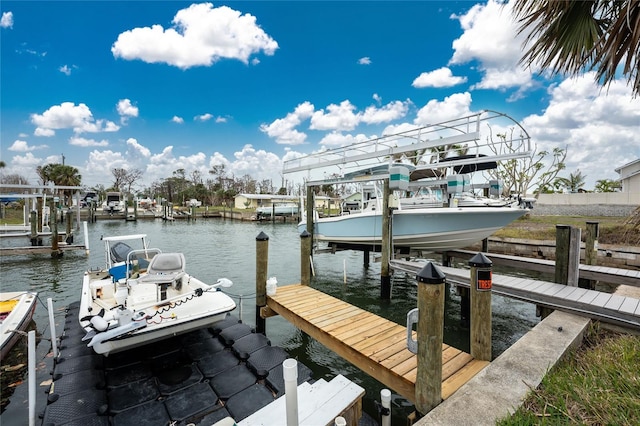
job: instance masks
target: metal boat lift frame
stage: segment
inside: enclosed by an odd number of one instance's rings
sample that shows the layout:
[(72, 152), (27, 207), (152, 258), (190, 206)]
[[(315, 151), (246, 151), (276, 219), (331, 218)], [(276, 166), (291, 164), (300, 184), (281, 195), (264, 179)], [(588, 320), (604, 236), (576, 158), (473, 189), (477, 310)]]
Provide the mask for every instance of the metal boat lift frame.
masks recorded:
[[(529, 157), (532, 152), (530, 136), (521, 124), (507, 114), (489, 110), (485, 110), (474, 114), (372, 139), (329, 150), (324, 151), (285, 161), (283, 165), (283, 174), (289, 174), (299, 172), (307, 172), (306, 187), (337, 183), (345, 183), (388, 179), (388, 173), (367, 173), (367, 168), (388, 164), (408, 153), (423, 150), (467, 143), (472, 154), (469, 158), (453, 160), (448, 159), (443, 163), (437, 155), (434, 163), (416, 165), (414, 170), (431, 170), (475, 164), (479, 162), (500, 161)], [(518, 136), (495, 141), (491, 138), (481, 142), (481, 124), (486, 123), (490, 127), (490, 120), (506, 119), (520, 130)], [(324, 170), (325, 174), (333, 171), (329, 178), (313, 180), (310, 173), (316, 170)], [(360, 176), (346, 178), (344, 172), (348, 169), (365, 169)], [(511, 152), (504, 152), (506, 143), (512, 147)]]

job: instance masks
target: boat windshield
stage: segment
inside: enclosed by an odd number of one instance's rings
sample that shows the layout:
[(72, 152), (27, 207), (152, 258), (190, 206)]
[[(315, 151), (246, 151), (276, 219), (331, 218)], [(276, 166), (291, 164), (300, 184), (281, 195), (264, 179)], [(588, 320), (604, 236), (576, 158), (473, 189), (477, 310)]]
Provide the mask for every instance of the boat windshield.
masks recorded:
[(110, 250), (112, 259), (114, 263), (125, 262), (127, 259), (127, 255), (133, 250), (130, 246), (122, 242), (118, 242), (112, 246)]

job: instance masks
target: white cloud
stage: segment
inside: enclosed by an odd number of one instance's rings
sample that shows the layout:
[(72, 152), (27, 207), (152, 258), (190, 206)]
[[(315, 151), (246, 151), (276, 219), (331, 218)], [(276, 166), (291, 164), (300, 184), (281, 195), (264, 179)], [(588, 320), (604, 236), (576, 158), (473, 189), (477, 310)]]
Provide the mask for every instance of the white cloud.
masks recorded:
[(23, 152), (27, 152), (36, 150), (41, 149), (45, 149), (49, 146), (45, 145), (30, 146), (27, 141), (21, 140), (15, 140), (13, 144), (7, 149), (10, 151)]
[(312, 115), (310, 129), (325, 131), (323, 130), (352, 131), (359, 123), (361, 118), (360, 114), (353, 113), (356, 107), (348, 100), (344, 100), (339, 105), (331, 104), (326, 107), (326, 113), (324, 109), (315, 111)]
[(380, 104), (382, 100), (381, 96), (380, 96), (376, 93), (374, 93), (372, 97), (378, 104)]
[(325, 135), (318, 144), (329, 147), (344, 146), (359, 142), (363, 142), (368, 140), (372, 138), (363, 134), (353, 135), (340, 133), (335, 131)]
[(209, 66), (223, 58), (236, 59), (248, 64), (250, 56), (262, 52), (272, 56), (279, 45), (256, 24), (256, 18), (248, 13), (243, 15), (239, 12), (226, 6), (214, 8), (211, 3), (199, 3), (178, 11), (172, 21), (174, 27), (165, 29), (160, 25), (131, 29), (120, 34), (111, 49), (113, 57), (129, 60), (139, 59), (149, 63), (164, 63), (184, 69), (196, 66)]
[(41, 114), (31, 114), (31, 122), (38, 127), (33, 133), (38, 136), (53, 136), (58, 129), (72, 129), (77, 134), (85, 132), (114, 132), (119, 130), (119, 126), (110, 121), (102, 120), (95, 120), (90, 110), (86, 104), (82, 103), (76, 105), (72, 102), (64, 102), (59, 105), (54, 105)]
[(369, 65), (371, 64), (371, 60), (370, 57), (363, 57), (358, 60), (358, 64), (363, 65)]
[[(245, 144), (241, 150), (234, 153), (235, 160), (228, 164), (228, 171), (232, 173), (237, 177), (247, 175), (259, 181), (265, 179), (274, 179), (278, 172), (282, 170), (282, 162), (276, 154), (262, 150), (257, 150), (250, 144)], [(274, 182), (274, 186), (279, 186), (279, 182)]]
[(417, 88), (434, 87), (451, 87), (466, 82), (468, 78), (464, 77), (453, 76), (452, 71), (447, 67), (443, 67), (430, 72), (423, 72), (413, 81), (412, 86)]
[(125, 98), (120, 100), (117, 105), (117, 111), (121, 118), (121, 123), (126, 124), (129, 118), (134, 117), (138, 117), (139, 113), (138, 107), (133, 105), (130, 100)]
[(275, 139), (278, 144), (292, 145), (296, 145), (304, 143), (307, 135), (295, 129), (301, 122), (311, 117), (314, 111), (314, 105), (307, 101), (297, 106), (293, 113), (289, 113), (285, 118), (275, 120), (269, 124), (261, 124), (260, 130), (265, 133), (270, 137)]
[(173, 116), (173, 119), (172, 117), (171, 121), (178, 124), (182, 124), (184, 123), (184, 119), (181, 117), (177, 116)]
[(195, 121), (199, 121), (204, 122), (209, 120), (213, 118), (213, 115), (209, 113), (205, 113), (205, 114), (195, 116), (194, 119)]
[(411, 101), (408, 100), (404, 102), (398, 101), (392, 102), (380, 108), (373, 106), (367, 107), (361, 117), (361, 121), (367, 124), (374, 124), (385, 123), (402, 118), (407, 114)]
[(82, 137), (74, 136), (69, 139), (69, 144), (73, 146), (86, 147), (104, 147), (109, 145), (108, 141), (104, 140), (98, 141), (94, 139), (87, 139)]
[(218, 116), (217, 118), (216, 116), (215, 122), (218, 123), (226, 123), (227, 121), (227, 117)]
[(134, 138), (129, 138), (126, 142), (127, 146), (129, 147), (128, 152), (137, 157), (147, 158), (151, 158), (151, 151), (147, 148), (138, 143), (138, 141)]
[(448, 120), (466, 116), (471, 114), (470, 106), (472, 100), (470, 92), (456, 93), (447, 97), (441, 102), (435, 99), (431, 100), (419, 110), (413, 123), (420, 126), (425, 126), (442, 122)]
[(565, 177), (579, 168), (586, 177), (586, 189), (594, 188), (595, 180), (620, 178), (613, 169), (640, 157), (640, 144), (637, 139), (640, 120), (640, 99), (632, 97), (631, 88), (623, 81), (617, 80), (606, 90), (597, 85), (594, 73), (590, 72), (577, 78), (567, 79), (548, 90), (552, 100), (542, 114), (533, 114), (523, 119), (522, 123), (539, 149), (549, 151), (555, 148), (568, 148)]
[(71, 67), (65, 64), (66, 65), (61, 66), (59, 69), (60, 72), (68, 76), (72, 75), (71, 74)]
[(485, 4), (475, 4), (465, 15), (451, 17), (458, 20), (464, 32), (459, 38), (453, 41), (454, 54), (450, 60), (449, 64), (463, 64), (478, 60), (478, 68), (483, 74), (482, 80), (471, 88), (488, 89), (501, 89), (520, 86), (527, 87), (532, 84), (532, 72), (519, 65), (518, 62), (522, 54), (522, 44), (526, 37), (526, 33), (518, 34), (517, 25), (512, 19), (511, 10), (511, 5), (494, 0), (490, 0)]
[(13, 13), (10, 11), (6, 12), (2, 12), (2, 17), (0, 19), (0, 27), (5, 28), (13, 28)]

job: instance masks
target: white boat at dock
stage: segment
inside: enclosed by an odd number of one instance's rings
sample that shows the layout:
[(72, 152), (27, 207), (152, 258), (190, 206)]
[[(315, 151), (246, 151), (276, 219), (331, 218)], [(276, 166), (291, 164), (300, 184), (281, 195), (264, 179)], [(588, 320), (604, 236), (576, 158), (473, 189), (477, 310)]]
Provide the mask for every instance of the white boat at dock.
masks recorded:
[[(419, 205), (406, 206), (400, 198), (397, 206), (390, 215), (392, 241), (393, 247), (429, 251), (438, 251), (463, 248), (482, 240), (528, 212), (530, 210), (520, 208), (516, 205), (494, 207), (480, 206), (471, 208), (462, 206), (442, 207), (438, 204), (427, 208)], [(379, 189), (374, 185), (374, 192), (377, 196), (366, 200), (362, 211), (353, 211), (338, 216), (314, 218), (314, 238), (319, 241), (351, 247), (379, 247), (382, 242), (382, 200)], [(306, 229), (306, 217), (297, 225), (300, 232)]]
[(16, 292), (0, 292), (0, 360), (4, 359), (12, 347), (19, 339), (21, 335), (27, 328), (32, 319), (35, 310), (37, 298), (37, 293), (26, 291), (18, 291)]
[[(211, 286), (187, 273), (185, 269), (185, 259), (183, 253), (162, 253), (158, 248), (149, 248), (144, 234), (103, 238), (105, 253), (105, 267), (87, 270), (84, 274), (80, 304), (79, 319), (81, 325), (87, 333), (84, 339), (96, 353), (106, 355), (150, 343), (201, 328), (205, 328), (225, 318), (227, 313), (235, 309), (236, 303), (229, 297), (218, 289), (232, 285), (230, 280), (223, 278)], [(130, 245), (136, 243), (141, 247), (135, 248)]]
[(282, 203), (278, 204), (274, 204), (273, 206), (268, 206), (258, 207), (256, 210), (256, 215), (259, 217), (270, 217), (272, 214), (276, 216), (290, 215), (297, 215), (299, 211), (299, 206), (295, 203)]

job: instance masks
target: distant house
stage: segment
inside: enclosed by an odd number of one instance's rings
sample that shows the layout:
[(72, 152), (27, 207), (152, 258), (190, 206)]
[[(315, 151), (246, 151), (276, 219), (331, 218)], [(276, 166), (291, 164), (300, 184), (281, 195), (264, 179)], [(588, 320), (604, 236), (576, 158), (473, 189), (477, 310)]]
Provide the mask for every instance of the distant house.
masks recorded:
[(640, 193), (640, 159), (637, 159), (620, 167), (614, 170), (620, 175), (619, 181), (621, 182), (621, 192), (632, 193)]

